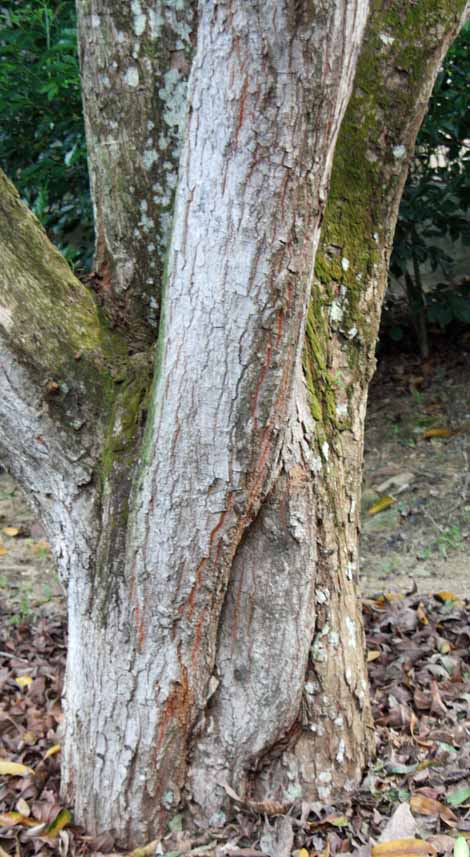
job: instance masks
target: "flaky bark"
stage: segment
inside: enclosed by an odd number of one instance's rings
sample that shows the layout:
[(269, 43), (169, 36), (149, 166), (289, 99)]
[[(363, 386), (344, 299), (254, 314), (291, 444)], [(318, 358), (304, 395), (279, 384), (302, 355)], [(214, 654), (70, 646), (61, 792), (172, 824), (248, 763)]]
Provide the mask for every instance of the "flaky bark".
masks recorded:
[(126, 344), (102, 328), (94, 300), (83, 285), (74, 277), (64, 259), (52, 246), (37, 221), (20, 200), (12, 184), (0, 173), (0, 335), (2, 390), (0, 401), (1, 450), (4, 462), (27, 491), (47, 528), (63, 580), (67, 581), (78, 564), (87, 569), (93, 565), (96, 546), (96, 487), (93, 477), (114, 386), (111, 370), (126, 356)]
[(140, 351), (154, 341), (159, 317), (164, 262), (168, 249), (179, 160), (185, 118), (186, 90), (196, 29), (196, 0), (134, 0), (125, 4), (119, 0), (77, 0), (82, 85), (96, 236), (95, 266), (97, 273), (95, 284), (106, 311), (113, 323), (126, 330), (133, 351)]
[[(82, 656), (95, 676), (95, 688), (84, 707), (84, 688), (76, 688), (84, 669), (76, 669), (68, 696), (65, 782), (74, 786), (77, 817), (115, 829), (124, 840), (152, 835), (167, 812), (177, 808), (187, 777), (187, 761), (194, 731), (204, 731), (206, 702), (214, 686), (219, 620), (236, 550), (278, 480), (292, 492), (284, 541), (284, 573), (297, 574), (300, 592), (291, 591), (283, 609), (288, 663), (294, 665), (295, 693), (285, 684), (278, 710), (263, 729), (259, 704), (254, 714), (260, 733), (248, 740), (236, 772), (227, 752), (224, 773), (235, 785), (246, 789), (247, 768), (288, 733), (297, 718), (314, 619), (314, 528), (311, 480), (316, 464), (309, 452), (309, 426), (298, 419), (298, 408), (306, 412), (300, 365), (303, 328), (319, 222), (335, 138), (348, 95), (366, 11), (366, 4), (332, 3), (319, 14), (291, 8), (291, 3), (248, 5), (202, 3), (197, 49), (190, 86), (189, 121), (177, 200), (155, 402), (143, 453), (142, 476), (135, 493), (125, 579), (116, 582), (117, 604), (109, 604), (106, 628), (98, 627), (93, 613), (81, 616)], [(191, 779), (195, 800), (206, 815), (221, 808), (224, 792), (214, 788), (211, 753), (195, 751)], [(253, 685), (269, 666), (260, 661), (247, 670), (246, 683)], [(274, 613), (270, 630), (259, 628), (267, 643), (277, 633)], [(259, 593), (268, 582), (259, 577)]]

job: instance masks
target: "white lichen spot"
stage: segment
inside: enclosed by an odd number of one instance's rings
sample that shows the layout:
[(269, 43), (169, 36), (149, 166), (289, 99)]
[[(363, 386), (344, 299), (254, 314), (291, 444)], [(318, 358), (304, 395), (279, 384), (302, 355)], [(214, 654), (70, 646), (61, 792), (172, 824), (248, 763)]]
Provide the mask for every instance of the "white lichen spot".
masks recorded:
[(286, 795), (288, 800), (294, 802), (298, 800), (302, 797), (302, 790), (300, 785), (292, 783), (288, 785), (286, 791)]
[(329, 590), (325, 589), (327, 590), (317, 589), (315, 597), (318, 604), (326, 604), (329, 598)]
[(355, 620), (348, 616), (346, 618), (346, 625), (349, 639), (349, 643), (352, 648), (356, 648), (356, 625)]
[(162, 237), (165, 242), (169, 238), (172, 224), (172, 212), (162, 212), (160, 216), (160, 226)]
[(379, 37), (383, 44), (387, 46), (391, 46), (395, 43), (395, 38), (392, 36), (388, 34), (384, 33), (379, 33)]
[(345, 743), (343, 739), (340, 739), (338, 747), (338, 751), (336, 755), (336, 759), (339, 764), (340, 764), (344, 761), (345, 753)]
[(331, 791), (329, 787), (323, 785), (318, 787), (318, 795), (320, 799), (321, 800), (326, 801), (330, 798)]
[(126, 40), (126, 35), (124, 32), (118, 31), (116, 34), (116, 38), (117, 42), (122, 43), (124, 43)]
[(343, 715), (339, 715), (335, 718), (334, 723), (338, 728), (343, 728), (344, 726), (344, 720), (342, 716)]
[(347, 335), (349, 339), (354, 339), (358, 332), (357, 328), (354, 326), (348, 330)]
[(329, 444), (325, 441), (324, 441), (321, 447), (322, 454), (325, 461), (328, 461), (329, 455)]
[(352, 683), (352, 672), (350, 668), (348, 666), (345, 671), (345, 676), (347, 684), (351, 687)]
[(400, 160), (406, 155), (406, 148), (404, 145), (400, 144), (393, 148), (392, 152), (395, 159)]
[(167, 808), (169, 809), (172, 805), (174, 802), (175, 798), (174, 794), (171, 790), (167, 790), (164, 794), (162, 800), (163, 805)]
[(351, 562), (348, 562), (346, 568), (346, 575), (348, 579), (348, 580), (352, 581), (353, 580), (353, 576), (356, 569), (355, 563)]
[(142, 160), (143, 160), (144, 167), (146, 170), (150, 170), (154, 163), (158, 161), (158, 153), (153, 149), (149, 149), (144, 151)]
[(330, 306), (329, 311), (329, 319), (331, 323), (336, 324), (342, 321), (344, 313), (343, 309), (339, 300), (334, 300)]
[(94, 28), (99, 28), (101, 23), (100, 18), (97, 14), (92, 14), (90, 19), (91, 27)]
[(315, 692), (315, 684), (312, 682), (306, 682), (304, 686), (305, 692), (309, 695), (313, 695)]
[(152, 131), (154, 128), (155, 127), (153, 122), (152, 121), (148, 121), (147, 124), (147, 129), (148, 131)]
[(341, 418), (346, 418), (348, 414), (348, 407), (347, 403), (338, 403), (336, 406), (336, 414), (338, 418), (343, 419)]
[(140, 0), (132, 0), (131, 4), (131, 8), (133, 13), (133, 27), (135, 35), (139, 37), (144, 33), (146, 26), (146, 15), (143, 13), (141, 5)]
[(148, 253), (149, 252), (153, 252), (155, 249), (155, 244), (151, 243), (150, 242), (147, 246)]
[(173, 133), (179, 141), (181, 138), (185, 114), (186, 102), (186, 93), (187, 85), (185, 76), (176, 68), (171, 68), (164, 74), (163, 86), (159, 89), (158, 93), (163, 103), (163, 118), (166, 124), (173, 130)]
[(318, 778), (320, 782), (325, 783), (330, 783), (332, 780), (332, 774), (329, 772), (325, 771), (320, 773)]
[(373, 235), (373, 239), (377, 244), (379, 240), (379, 234), (378, 232), (374, 232)]
[(350, 264), (349, 260), (347, 258), (343, 257), (341, 260), (341, 264), (342, 268), (345, 272), (349, 270)]
[(125, 73), (124, 78), (129, 87), (134, 88), (138, 87), (139, 83), (139, 72), (136, 66), (130, 66)]
[(148, 14), (149, 16), (149, 22), (151, 35), (153, 39), (157, 39), (160, 36), (161, 30), (164, 24), (164, 19), (160, 10), (149, 10)]
[(316, 456), (312, 456), (310, 461), (310, 465), (313, 473), (318, 475), (321, 471), (322, 467), (322, 462), (320, 458)]
[(142, 228), (145, 233), (151, 232), (154, 228), (154, 223), (153, 219), (148, 216), (145, 212), (142, 212), (140, 217), (139, 224)]
[(336, 631), (332, 631), (329, 635), (329, 639), (331, 646), (335, 648), (338, 646), (339, 642), (339, 635)]

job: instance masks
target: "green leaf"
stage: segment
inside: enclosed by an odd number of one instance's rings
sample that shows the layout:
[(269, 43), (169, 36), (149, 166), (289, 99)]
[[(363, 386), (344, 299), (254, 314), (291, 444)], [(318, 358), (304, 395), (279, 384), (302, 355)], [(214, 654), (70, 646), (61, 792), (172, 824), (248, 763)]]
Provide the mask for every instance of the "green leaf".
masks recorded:
[(470, 786), (463, 786), (454, 790), (447, 795), (446, 798), (447, 803), (452, 806), (459, 806), (470, 800)]
[(470, 850), (466, 840), (464, 836), (458, 836), (455, 842), (453, 854), (454, 854), (454, 857), (470, 857)]

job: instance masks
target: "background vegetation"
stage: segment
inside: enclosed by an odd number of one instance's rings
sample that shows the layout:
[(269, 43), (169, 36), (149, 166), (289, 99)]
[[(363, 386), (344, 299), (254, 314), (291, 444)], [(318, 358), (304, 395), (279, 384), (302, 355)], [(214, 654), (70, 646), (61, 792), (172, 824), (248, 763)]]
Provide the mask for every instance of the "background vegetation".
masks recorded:
[(88, 180), (75, 25), (75, 5), (73, 0), (20, 0), (0, 5), (0, 164), (46, 229), (50, 237), (71, 263), (86, 267), (90, 264), (93, 246), (92, 214)]
[[(452, 272), (453, 260), (447, 249), (454, 242), (460, 241), (470, 247), (470, 24), (466, 24), (449, 51), (442, 69), (438, 76), (429, 105), (429, 110), (418, 135), (415, 153), (401, 202), (391, 262), (391, 272), (404, 283), (410, 316), (423, 358), (429, 357), (428, 325), (435, 322), (444, 329), (454, 321), (470, 323), (470, 274), (467, 282), (454, 283)], [(422, 275), (424, 266), (433, 271), (440, 270), (442, 281), (428, 293), (423, 290)], [(388, 328), (389, 334), (398, 339), (403, 335), (403, 326), (391, 323)]]

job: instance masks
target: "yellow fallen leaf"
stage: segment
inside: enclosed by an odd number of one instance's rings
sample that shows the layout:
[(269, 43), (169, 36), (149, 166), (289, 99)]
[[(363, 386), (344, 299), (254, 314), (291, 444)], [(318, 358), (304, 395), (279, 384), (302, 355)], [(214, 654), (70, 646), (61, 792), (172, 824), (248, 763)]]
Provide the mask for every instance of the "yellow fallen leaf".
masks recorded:
[(372, 847), (372, 857), (414, 857), (414, 855), (433, 855), (437, 853), (436, 849), (426, 841), (413, 838), (404, 838), (377, 844)]
[(435, 593), (435, 597), (439, 600), (443, 602), (454, 601), (458, 601), (460, 597), (455, 594), (449, 591), (440, 591)]
[(15, 537), (18, 536), (20, 532), (19, 528), (13, 527), (5, 527), (4, 529), (3, 527), (3, 531), (7, 536), (11, 537)]
[(61, 744), (56, 744), (54, 745), (48, 749), (44, 756), (44, 760), (60, 752), (61, 748)]
[(453, 436), (453, 431), (447, 428), (431, 428), (424, 432), (422, 436), (426, 439), (439, 438), (445, 438)]
[(297, 852), (298, 856), (299, 857), (309, 857), (309, 852), (307, 849), (303, 848), (302, 848)]
[(392, 505), (397, 502), (396, 498), (387, 495), (383, 497), (370, 507), (368, 508), (367, 512), (368, 516), (372, 516), (381, 512), (388, 508)]
[(2, 545), (0, 545), (0, 556), (6, 555), (8, 553), (8, 549)]
[(23, 689), (24, 688), (31, 684), (33, 680), (31, 676), (23, 675), (15, 678), (15, 681), (18, 686)]
[(39, 822), (35, 819), (19, 812), (16, 811), (6, 812), (7, 813), (0, 814), (0, 827), (10, 827), (20, 825), (30, 827), (36, 826)]
[(381, 653), (380, 651), (376, 650), (369, 650), (367, 654), (367, 661), (368, 663), (373, 661), (380, 657)]
[(22, 776), (34, 773), (32, 769), (22, 764), (2, 759), (0, 759), (0, 775), (5, 775)]
[(457, 822), (457, 818), (451, 809), (440, 802), (434, 799), (429, 798), (422, 795), (414, 795), (410, 801), (410, 807), (413, 812), (424, 815), (429, 815), (439, 817), (448, 824), (452, 824)]
[(421, 623), (425, 625), (428, 624), (428, 620), (424, 606), (422, 602), (420, 602), (416, 611), (417, 615), (418, 618)]
[(24, 799), (20, 797), (16, 805), (16, 808), (19, 813), (23, 816), (28, 817), (30, 816), (31, 812), (30, 808), (28, 804)]

